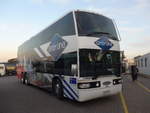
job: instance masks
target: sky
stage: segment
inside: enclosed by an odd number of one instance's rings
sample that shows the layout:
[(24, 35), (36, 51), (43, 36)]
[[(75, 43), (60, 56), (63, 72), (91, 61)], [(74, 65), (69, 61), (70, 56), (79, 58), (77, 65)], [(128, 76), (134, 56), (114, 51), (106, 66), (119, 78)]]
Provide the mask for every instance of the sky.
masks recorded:
[(17, 57), (17, 52), (18, 46), (22, 44), (22, 43), (30, 38), (55, 21), (67, 12), (77, 9), (88, 10), (94, 11), (114, 19), (116, 23), (120, 33), (121, 39), (120, 45), (122, 51), (125, 51), (126, 58), (132, 58), (138, 55), (142, 55), (146, 53), (150, 52), (150, 0), (0, 0), (0, 62), (8, 61), (8, 59)]

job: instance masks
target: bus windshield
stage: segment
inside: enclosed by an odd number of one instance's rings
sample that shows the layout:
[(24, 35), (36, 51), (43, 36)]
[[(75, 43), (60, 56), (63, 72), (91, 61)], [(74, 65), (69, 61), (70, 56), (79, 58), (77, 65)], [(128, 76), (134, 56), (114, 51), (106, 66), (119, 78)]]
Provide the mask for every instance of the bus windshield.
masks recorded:
[(92, 13), (87, 12), (77, 11), (76, 14), (76, 18), (77, 22), (78, 32), (79, 36), (94, 36), (98, 37), (102, 35), (108, 35), (109, 37), (110, 38), (114, 40), (118, 40), (118, 38), (115, 27), (111, 19), (108, 18), (104, 16)]
[(121, 66), (120, 57), (120, 52), (118, 51), (105, 51), (93, 49), (80, 49), (79, 53), (80, 55), (80, 75), (81, 77), (92, 76), (110, 75), (112, 75), (120, 76), (120, 70), (121, 72), (120, 68)]

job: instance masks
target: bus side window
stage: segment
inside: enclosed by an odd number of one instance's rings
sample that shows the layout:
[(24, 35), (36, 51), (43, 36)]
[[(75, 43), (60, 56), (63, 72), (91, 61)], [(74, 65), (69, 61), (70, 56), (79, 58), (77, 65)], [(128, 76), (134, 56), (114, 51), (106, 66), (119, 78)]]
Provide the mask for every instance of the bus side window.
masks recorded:
[(37, 72), (44, 72), (44, 63), (37, 61), (38, 62), (34, 62), (32, 65), (34, 66), (32, 67), (36, 69), (34, 70)]
[(72, 75), (73, 77), (71, 70), (72, 63), (73, 64), (77, 64), (77, 56), (76, 52), (72, 52), (74, 53), (70, 53), (62, 55), (60, 59), (59, 60), (55, 62), (54, 69), (55, 70), (53, 70), (55, 74), (62, 74), (67, 76), (68, 74), (68, 76)]
[(56, 61), (54, 66), (55, 68), (54, 69), (54, 73), (57, 74), (64, 74), (64, 59), (62, 57), (57, 61)]
[(46, 73), (50, 73), (53, 74), (54, 72), (54, 62), (47, 62), (46, 65)]
[(65, 75), (69, 75), (73, 76), (72, 71), (71, 73), (71, 68), (72, 64), (77, 64), (77, 55), (74, 51), (74, 53), (70, 53), (65, 55), (64, 58), (64, 73)]

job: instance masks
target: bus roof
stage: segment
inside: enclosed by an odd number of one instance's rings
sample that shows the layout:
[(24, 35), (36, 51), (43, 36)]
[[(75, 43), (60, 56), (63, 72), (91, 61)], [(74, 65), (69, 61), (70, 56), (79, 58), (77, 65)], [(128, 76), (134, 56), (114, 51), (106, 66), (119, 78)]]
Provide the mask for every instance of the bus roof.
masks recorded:
[(67, 15), (67, 14), (75, 12), (84, 12), (91, 13), (99, 15), (106, 17), (110, 19), (110, 18), (99, 13), (95, 11), (89, 10), (83, 10), (78, 9), (70, 11), (69, 11), (62, 16), (57, 19), (46, 27), (36, 34), (27, 40), (17, 48), (21, 49), (21, 47), (27, 43), (29, 43), (27, 42), (33, 39), (33, 38), (37, 36), (42, 32), (47, 29), (47, 28), (55, 23)]

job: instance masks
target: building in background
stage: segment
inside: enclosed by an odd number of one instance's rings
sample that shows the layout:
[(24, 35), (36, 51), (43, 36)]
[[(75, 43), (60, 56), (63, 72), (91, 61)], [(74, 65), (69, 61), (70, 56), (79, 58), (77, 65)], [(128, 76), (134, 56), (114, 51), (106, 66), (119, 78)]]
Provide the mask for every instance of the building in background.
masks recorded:
[(134, 59), (134, 61), (137, 67), (140, 74), (146, 75), (150, 76), (150, 53), (147, 53), (147, 54), (140, 56), (136, 56)]

